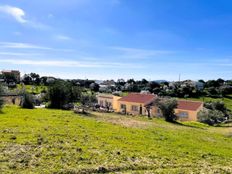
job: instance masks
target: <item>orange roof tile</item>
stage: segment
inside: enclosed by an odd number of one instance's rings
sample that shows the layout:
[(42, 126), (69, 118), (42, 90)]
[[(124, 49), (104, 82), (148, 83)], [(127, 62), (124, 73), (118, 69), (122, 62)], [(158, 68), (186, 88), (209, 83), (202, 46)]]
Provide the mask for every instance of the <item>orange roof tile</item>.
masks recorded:
[(204, 102), (194, 101), (182, 100), (178, 100), (178, 104), (177, 109), (188, 110), (195, 111), (199, 109), (203, 103)]
[(129, 102), (140, 103), (144, 104), (148, 104), (152, 102), (156, 97), (156, 95), (148, 94), (133, 93), (129, 93), (131, 94), (128, 94), (128, 96), (123, 97), (117, 101)]

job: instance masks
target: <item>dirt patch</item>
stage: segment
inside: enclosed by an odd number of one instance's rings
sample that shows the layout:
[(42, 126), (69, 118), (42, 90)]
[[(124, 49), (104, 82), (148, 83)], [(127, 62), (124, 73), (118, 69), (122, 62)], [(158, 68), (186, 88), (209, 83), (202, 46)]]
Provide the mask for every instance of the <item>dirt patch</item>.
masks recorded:
[(113, 124), (120, 125), (124, 126), (124, 127), (141, 128), (148, 128), (154, 126), (154, 123), (150, 122), (143, 121), (137, 120), (128, 116), (121, 115), (123, 116), (117, 115), (117, 116), (112, 114), (104, 113), (99, 113), (95, 112), (91, 114), (91, 116), (100, 121), (105, 121)]
[(6, 144), (5, 146), (1, 148), (1, 155), (2, 159), (1, 162), (5, 162), (9, 165), (5, 165), (10, 169), (23, 169), (27, 168), (31, 166), (37, 166), (38, 160), (37, 158), (36, 160), (36, 153), (34, 152), (39, 152), (39, 148), (34, 146), (29, 145), (11, 144)]

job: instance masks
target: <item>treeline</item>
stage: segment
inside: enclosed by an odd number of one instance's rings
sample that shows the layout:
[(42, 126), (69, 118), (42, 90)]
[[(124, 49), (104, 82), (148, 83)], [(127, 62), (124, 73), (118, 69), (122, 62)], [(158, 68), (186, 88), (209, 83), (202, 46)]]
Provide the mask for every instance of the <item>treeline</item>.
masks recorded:
[(118, 90), (130, 92), (135, 92), (148, 91), (152, 93), (156, 94), (160, 96), (166, 96), (183, 98), (186, 97), (186, 98), (190, 97), (195, 98), (203, 96), (216, 97), (224, 97), (230, 94), (232, 94), (232, 80), (225, 80), (221, 79), (205, 81), (204, 80), (194, 81), (189, 80), (183, 81), (173, 82), (169, 82), (165, 81), (160, 83), (155, 81), (150, 82), (145, 79), (144, 79), (140, 81), (136, 81), (132, 79), (125, 81), (120, 80), (116, 82), (116, 85), (114, 90), (112, 91)]
[[(140, 80), (128, 79), (130, 80), (119, 79), (116, 81), (111, 80), (103, 81), (100, 85), (93, 80), (88, 80), (75, 79), (71, 80), (64, 80), (73, 86), (78, 86), (84, 88), (89, 89), (95, 92), (115, 93), (126, 92), (138, 92), (145, 91), (156, 94), (160, 96), (166, 96), (184, 98), (189, 98), (187, 97), (195, 98), (203, 96), (215, 97), (216, 98), (224, 97), (228, 95), (232, 94), (232, 80), (226, 80), (222, 79), (203, 81), (205, 80), (193, 81), (189, 80), (172, 82), (162, 81), (161, 82), (157, 81), (149, 81), (145, 79)], [(21, 82), (26, 85), (41, 85), (48, 86), (57, 80), (61, 80), (62, 79), (57, 79), (53, 77), (48, 77), (46, 76), (40, 77), (40, 75), (35, 73), (29, 73), (31, 74), (26, 74), (22, 77)], [(16, 79), (13, 75), (9, 75), (1, 78), (4, 78), (6, 82), (10, 82), (15, 81), (16, 83)]]

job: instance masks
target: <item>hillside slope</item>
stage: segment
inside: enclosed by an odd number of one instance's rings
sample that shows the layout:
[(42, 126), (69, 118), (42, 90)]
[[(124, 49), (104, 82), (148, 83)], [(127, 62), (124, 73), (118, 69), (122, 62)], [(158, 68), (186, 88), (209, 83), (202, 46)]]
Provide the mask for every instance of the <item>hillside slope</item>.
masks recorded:
[(199, 123), (187, 123), (183, 125), (167, 123), (160, 119), (147, 120), (146, 118), (138, 117), (127, 117), (114, 114), (107, 114), (93, 113), (89, 116), (81, 116), (68, 111), (41, 109), (28, 110), (10, 106), (6, 106), (0, 116), (0, 173), (95, 173), (99, 172), (142, 173), (187, 173), (191, 172), (198, 173), (232, 173), (232, 132), (231, 127), (215, 128), (209, 127)]

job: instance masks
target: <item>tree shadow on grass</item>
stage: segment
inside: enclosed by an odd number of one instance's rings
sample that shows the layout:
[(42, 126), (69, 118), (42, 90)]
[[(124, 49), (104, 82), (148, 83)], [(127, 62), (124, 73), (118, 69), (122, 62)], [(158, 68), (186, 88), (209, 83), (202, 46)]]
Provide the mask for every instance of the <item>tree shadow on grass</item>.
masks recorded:
[(224, 98), (232, 99), (232, 96), (225, 96)]
[(232, 128), (232, 123), (225, 125), (215, 125), (214, 127), (227, 128)]
[(73, 112), (76, 114), (80, 116), (85, 117), (96, 118), (97, 116), (89, 112), (83, 112), (85, 113), (79, 112)]
[(1, 110), (0, 109), (0, 114), (4, 114), (5, 113)]
[(207, 128), (206, 127), (202, 127), (195, 125), (187, 125), (180, 122), (175, 121), (173, 122), (169, 122), (178, 126), (189, 127), (190, 128), (203, 129), (203, 130)]

